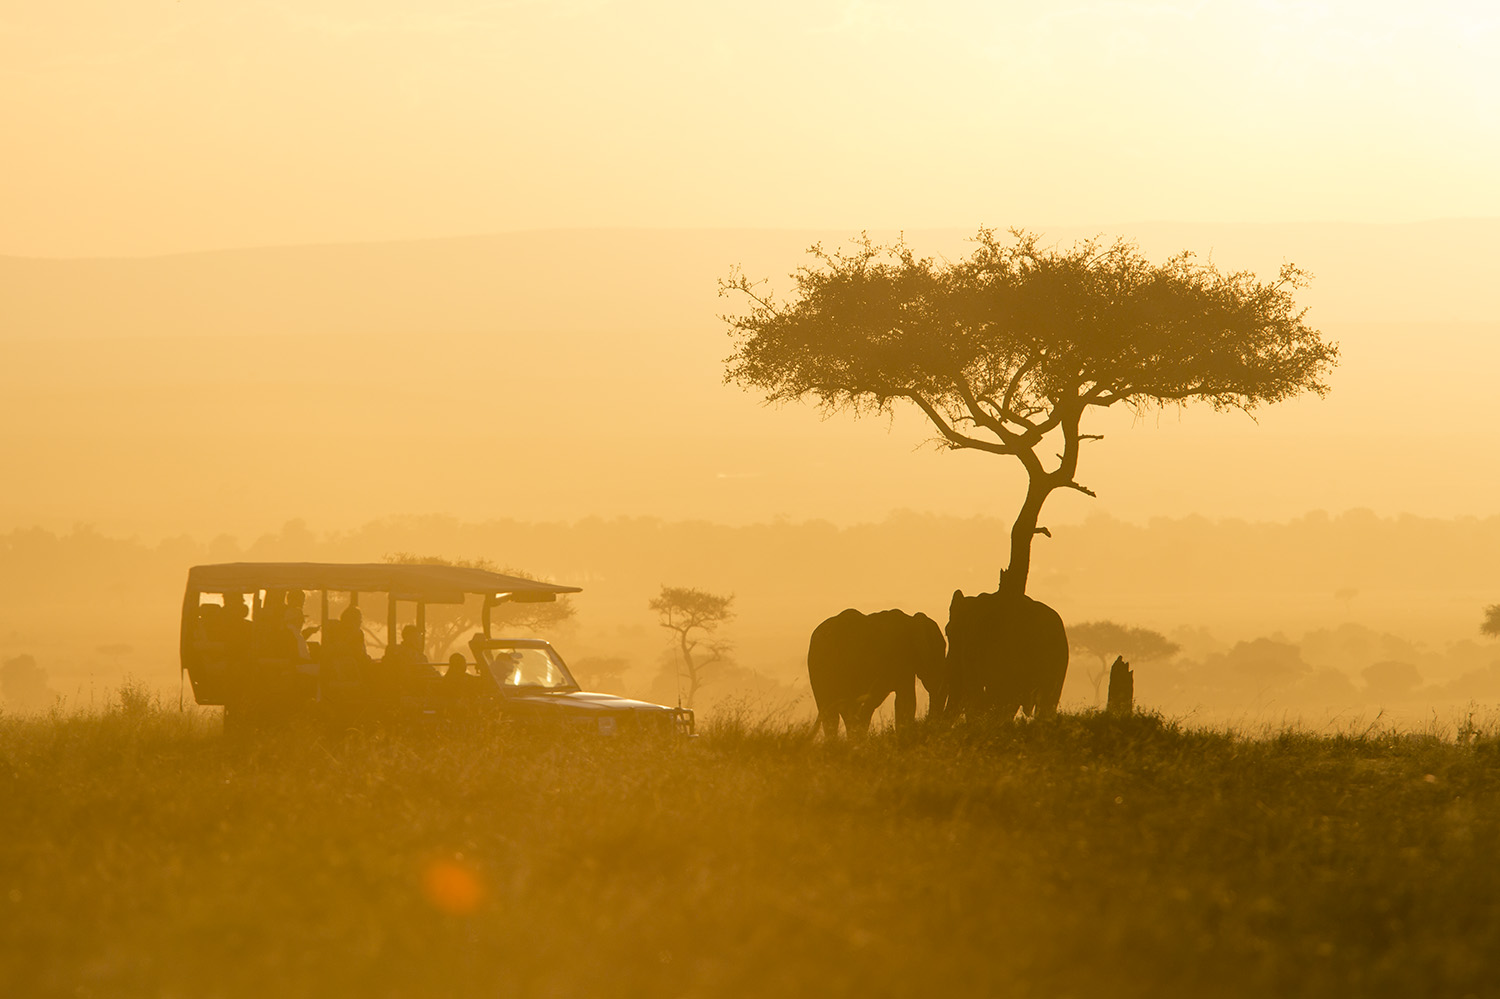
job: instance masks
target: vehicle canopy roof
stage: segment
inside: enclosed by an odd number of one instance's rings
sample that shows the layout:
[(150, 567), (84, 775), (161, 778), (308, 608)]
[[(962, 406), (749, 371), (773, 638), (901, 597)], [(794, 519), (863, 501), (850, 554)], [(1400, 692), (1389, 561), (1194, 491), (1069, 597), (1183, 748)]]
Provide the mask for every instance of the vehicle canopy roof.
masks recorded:
[(482, 594), (492, 598), (503, 593), (518, 602), (555, 600), (558, 594), (581, 592), (579, 587), (558, 585), (469, 567), (433, 564), (382, 563), (259, 563), (244, 562), (194, 566), (188, 572), (188, 589), (206, 593), (243, 593), (266, 589), (291, 589), (389, 593), (399, 599), (449, 603), (465, 594)]

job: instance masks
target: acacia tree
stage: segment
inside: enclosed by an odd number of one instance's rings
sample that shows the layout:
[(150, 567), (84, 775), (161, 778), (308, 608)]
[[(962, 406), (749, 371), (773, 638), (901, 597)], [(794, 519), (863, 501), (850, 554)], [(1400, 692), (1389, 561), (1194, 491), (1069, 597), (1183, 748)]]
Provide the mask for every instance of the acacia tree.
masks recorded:
[(660, 626), (674, 633), (680, 658), (679, 675), (688, 681), (685, 705), (691, 709), (697, 692), (705, 680), (705, 672), (709, 666), (724, 661), (731, 647), (729, 643), (712, 638), (719, 625), (733, 616), (731, 607), (733, 595), (723, 596), (692, 588), (663, 586), (658, 596), (648, 601), (648, 607), (658, 613)]
[(794, 272), (795, 296), (783, 304), (738, 270), (720, 282), (720, 293), (745, 302), (745, 312), (724, 316), (734, 342), (724, 380), (764, 392), (768, 401), (811, 400), (830, 412), (882, 413), (905, 401), (919, 408), (938, 431), (941, 446), (973, 449), (1020, 461), (1028, 475), (1028, 489), (1011, 532), (1008, 567), (1001, 575), (1001, 591), (1024, 594), (1034, 534), (1051, 534), (1037, 523), (1046, 497), (1062, 487), (1095, 495), (1077, 479), (1081, 444), (1099, 436), (1081, 432), (1087, 411), (1123, 404), (1140, 410), (1191, 401), (1247, 412), (1307, 392), (1326, 393), (1325, 377), (1337, 361), (1337, 346), (1306, 325), (1293, 295), (1306, 281), (1303, 271), (1287, 263), (1274, 281), (1263, 282), (1247, 272), (1225, 274), (1187, 252), (1153, 265), (1131, 243), (1084, 241), (1066, 250), (1040, 246), (1038, 235), (1013, 231), (1009, 240), (981, 228), (970, 257), (953, 263), (918, 257), (903, 242), (881, 247), (865, 236), (848, 252), (810, 248), (816, 263)]
[[(426, 611), (426, 653), (430, 661), (442, 661), (456, 642), (481, 626), (481, 614), (471, 599), (462, 604), (430, 604)], [(576, 612), (566, 594), (560, 594), (555, 601), (498, 604), (492, 610), (492, 622), (504, 630), (522, 629), (534, 632), (549, 631), (571, 620)], [(511, 567), (500, 567), (490, 559), (449, 559), (438, 556), (421, 556), (408, 552), (387, 553), (384, 560), (389, 563), (439, 565), (478, 569), (540, 582), (536, 575)]]
[(1500, 604), (1488, 606), (1485, 610), (1485, 615), (1480, 627), (1481, 633), (1491, 637), (1500, 637)]
[(1071, 626), (1066, 630), (1071, 650), (1095, 656), (1099, 662), (1099, 670), (1089, 669), (1087, 676), (1093, 686), (1096, 704), (1100, 699), (1103, 681), (1109, 675), (1111, 656), (1123, 656), (1132, 663), (1168, 658), (1178, 652), (1181, 647), (1158, 632), (1144, 628), (1124, 626), (1111, 620), (1085, 622)]

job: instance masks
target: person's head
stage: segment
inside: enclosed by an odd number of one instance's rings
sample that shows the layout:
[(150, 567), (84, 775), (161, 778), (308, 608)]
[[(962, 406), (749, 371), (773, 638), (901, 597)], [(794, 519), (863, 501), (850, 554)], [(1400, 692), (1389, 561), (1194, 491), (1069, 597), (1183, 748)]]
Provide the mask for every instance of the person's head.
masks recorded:
[(450, 655), (448, 662), (448, 672), (446, 675), (451, 676), (464, 675), (467, 671), (467, 663), (462, 653), (456, 652)]
[(350, 606), (344, 610), (340, 616), (340, 621), (346, 624), (357, 626), (362, 625), (362, 614), (360, 610), (357, 606)]
[(225, 611), (232, 618), (245, 618), (248, 612), (243, 593), (225, 593), (224, 598)]
[(401, 632), (401, 644), (414, 646), (419, 644), (421, 637), (419, 629), (414, 625), (406, 625)]

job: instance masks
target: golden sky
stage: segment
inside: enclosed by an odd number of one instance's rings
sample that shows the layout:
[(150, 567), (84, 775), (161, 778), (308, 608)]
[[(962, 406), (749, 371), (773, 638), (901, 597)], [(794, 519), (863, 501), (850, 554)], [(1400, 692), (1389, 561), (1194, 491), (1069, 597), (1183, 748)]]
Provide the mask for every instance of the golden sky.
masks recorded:
[(249, 245), (421, 237), (532, 228), (590, 226), (896, 228), (1093, 224), (1139, 221), (1391, 221), (1500, 215), (1500, 15), (1485, 3), (1104, 2), (1067, 4), (757, 0), (753, 3), (316, 0), (229, 3), (199, 0), (6, 0), (0, 11), (1, 254), (53, 256), (129, 255)]
[[(964, 253), (976, 225), (1031, 226), (1060, 241), (1102, 232), (1136, 238), (1154, 260), (1185, 248), (1267, 275), (1290, 259), (1313, 272), (1310, 320), (1344, 346), (1331, 397), (1276, 406), (1258, 422), (1199, 411), (1139, 421), (1117, 413), (1086, 473), (1102, 499), (1058, 498), (1057, 515), (1293, 517), (1314, 508), (1448, 516), (1493, 510), (1495, 437), (1490, 385), (1499, 317), (1492, 289), (1500, 211), (1500, 14), (1469, 4), (817, 2), (660, 3), (320, 0), (0, 3), (0, 282), (0, 464), (10, 472), (0, 524), (253, 534), (298, 516), (328, 528), (411, 511), (547, 519), (626, 513), (743, 522), (783, 515), (859, 522), (902, 507), (960, 514), (1014, 512), (1018, 469), (916, 448), (930, 433), (921, 419), (823, 421), (807, 406), (770, 411), (722, 379), (726, 341), (715, 284), (736, 262), (780, 288), (812, 239), (838, 240), (862, 229), (907, 230), (923, 252)], [(41, 261), (14, 257), (135, 256), (253, 246), (284, 247), (147, 260)], [(1399, 405), (1412, 372), (1438, 388), (1420, 421)], [(456, 487), (478, 451), (494, 458), (490, 479)], [(478, 232), (500, 235), (435, 243), (372, 243)], [(523, 491), (502, 468), (548, 468)]]

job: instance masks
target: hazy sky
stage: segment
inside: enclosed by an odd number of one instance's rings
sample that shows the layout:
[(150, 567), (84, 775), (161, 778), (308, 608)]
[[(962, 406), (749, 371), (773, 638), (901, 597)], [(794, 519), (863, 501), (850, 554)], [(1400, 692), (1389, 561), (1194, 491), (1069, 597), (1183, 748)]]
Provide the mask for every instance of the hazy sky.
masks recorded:
[(1, 253), (31, 255), (139, 254), (243, 245), (413, 237), (540, 227), (613, 226), (898, 227), (1095, 224), (1147, 219), (1388, 221), (1500, 214), (1500, 67), (1496, 8), (1480, 3), (1113, 2), (1027, 5), (989, 2), (527, 2), (320, 0), (274, 3), (137, 0), (5, 0), (0, 12)]

